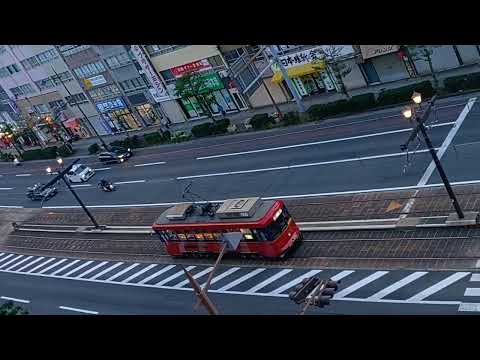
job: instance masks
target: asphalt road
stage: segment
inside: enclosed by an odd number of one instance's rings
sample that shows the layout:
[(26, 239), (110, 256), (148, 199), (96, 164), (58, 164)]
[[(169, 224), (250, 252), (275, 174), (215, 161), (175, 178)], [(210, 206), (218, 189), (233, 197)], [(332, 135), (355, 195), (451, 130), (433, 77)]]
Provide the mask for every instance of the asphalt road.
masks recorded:
[[(408, 138), (411, 125), (401, 117), (396, 109), (333, 120), (324, 123), (277, 129), (269, 131), (198, 140), (187, 144), (169, 145), (161, 148), (140, 150), (125, 164), (101, 165), (93, 158), (86, 158), (81, 161), (97, 170), (96, 175), (86, 183), (76, 188), (87, 205), (93, 206), (153, 204), (180, 201), (183, 188), (193, 180), (192, 191), (212, 201), (241, 196), (253, 196), (274, 197), (398, 187), (417, 185), (431, 161), (430, 155), (426, 152), (424, 144), (412, 145), (411, 151), (418, 150), (416, 154), (410, 156), (411, 163), (405, 173), (406, 156), (400, 152), (399, 146)], [(480, 179), (479, 167), (472, 166), (476, 150), (480, 148), (479, 136), (480, 129), (476, 120), (480, 111), (476, 102), (467, 112), (464, 108), (469, 97), (442, 100), (437, 103), (437, 111), (428, 119), (431, 124), (430, 135), (435, 146), (448, 145), (442, 159), (451, 181), (466, 181)], [(38, 207), (41, 203), (28, 201), (25, 196), (25, 188), (38, 181), (45, 182), (52, 178), (45, 173), (46, 165), (55, 166), (55, 161), (27, 163), (20, 167), (5, 163), (0, 166), (0, 206)], [(73, 206), (78, 205), (62, 184), (60, 194), (42, 206)], [(118, 184), (116, 193), (102, 193), (95, 186), (101, 177), (109, 178)], [(426, 183), (440, 182), (434, 172)]]

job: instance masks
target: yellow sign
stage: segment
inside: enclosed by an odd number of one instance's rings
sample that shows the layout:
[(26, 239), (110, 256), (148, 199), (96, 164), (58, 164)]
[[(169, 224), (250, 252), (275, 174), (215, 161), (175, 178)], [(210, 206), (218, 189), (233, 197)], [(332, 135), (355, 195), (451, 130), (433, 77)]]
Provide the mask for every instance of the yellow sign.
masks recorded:
[(389, 212), (400, 208), (403, 206), (400, 203), (394, 200), (393, 201), (392, 200), (386, 210), (386, 212)]
[(93, 84), (91, 80), (87, 79), (83, 79), (83, 82), (87, 90), (92, 88), (93, 86)]

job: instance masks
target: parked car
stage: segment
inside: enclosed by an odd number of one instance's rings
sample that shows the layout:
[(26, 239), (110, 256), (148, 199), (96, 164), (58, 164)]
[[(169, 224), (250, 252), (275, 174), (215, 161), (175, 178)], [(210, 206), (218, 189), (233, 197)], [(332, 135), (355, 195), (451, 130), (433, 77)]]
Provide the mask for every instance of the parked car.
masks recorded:
[(121, 163), (130, 158), (133, 154), (130, 148), (127, 149), (119, 147), (111, 147), (110, 151), (101, 152), (98, 156), (99, 161), (103, 163)]
[(72, 166), (72, 167), (65, 176), (71, 183), (75, 183), (84, 182), (91, 178), (95, 173), (95, 171), (89, 167), (82, 164), (76, 164)]
[(54, 186), (43, 188), (45, 184), (37, 183), (32, 186), (33, 187), (28, 187), (27, 190), (27, 197), (32, 200), (44, 200), (44, 201), (49, 199), (57, 194), (58, 191)]

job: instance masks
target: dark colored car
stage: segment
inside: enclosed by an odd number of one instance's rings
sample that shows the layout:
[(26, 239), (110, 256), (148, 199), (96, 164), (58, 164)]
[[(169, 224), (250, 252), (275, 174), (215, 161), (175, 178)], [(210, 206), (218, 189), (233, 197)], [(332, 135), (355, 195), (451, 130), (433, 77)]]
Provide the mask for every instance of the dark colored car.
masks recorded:
[(43, 200), (45, 201), (56, 195), (58, 191), (55, 187), (48, 187), (44, 188), (43, 189), (44, 185), (40, 183), (35, 183), (32, 187), (28, 187), (27, 190), (27, 197), (32, 200)]
[(98, 156), (99, 161), (103, 163), (121, 163), (130, 158), (133, 154), (130, 148), (127, 149), (119, 147), (111, 147), (110, 151), (101, 152)]

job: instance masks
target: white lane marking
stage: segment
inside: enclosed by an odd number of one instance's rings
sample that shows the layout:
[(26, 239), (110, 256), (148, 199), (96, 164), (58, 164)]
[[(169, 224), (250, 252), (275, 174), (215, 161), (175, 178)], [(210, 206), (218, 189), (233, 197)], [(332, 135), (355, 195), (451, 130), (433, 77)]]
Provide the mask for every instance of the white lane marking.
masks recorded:
[[(209, 273), (213, 268), (214, 267), (209, 267), (192, 276), (195, 279), (199, 278)], [(189, 279), (186, 279), (177, 284), (172, 287), (174, 288), (180, 288), (190, 283)]]
[(39, 274), (42, 274), (55, 267), (59, 265), (68, 260), (69, 259), (63, 259), (47, 267), (39, 272)]
[(72, 187), (90, 187), (93, 185), (91, 184), (79, 184), (75, 185), (69, 185)]
[(10, 264), (23, 257), (23, 255), (20, 255), (8, 261), (0, 266), (0, 269), (2, 269)]
[(93, 280), (96, 279), (112, 270), (122, 265), (123, 263), (124, 262), (119, 262), (111, 266), (106, 269), (103, 270), (99, 273), (90, 278), (91, 279)]
[(99, 312), (88, 310), (82, 309), (70, 307), (64, 306), (59, 306), (60, 309), (65, 310), (77, 312), (81, 313), (97, 315), (98, 313)]
[(308, 272), (301, 275), (289, 282), (283, 285), (276, 289), (272, 290), (269, 294), (275, 295), (280, 293), (293, 287), (300, 283), (304, 278), (308, 278), (313, 276), (317, 274), (323, 270), (312, 270)]
[(334, 299), (343, 298), (364, 286), (372, 282), (389, 273), (389, 271), (378, 271), (374, 273), (361, 280), (342, 290), (335, 294)]
[(480, 296), (480, 288), (466, 288), (464, 295), (465, 296)]
[(19, 269), (15, 270), (17, 272), (21, 273), (22, 271), (23, 270), (32, 265), (44, 259), (44, 257), (40, 257), (38, 258), (37, 258), (31, 262), (25, 265)]
[[(400, 152), (396, 153), (393, 153), (377, 155), (361, 157), (327, 161), (318, 162), (314, 163), (307, 163), (267, 168), (261, 168), (255, 169), (234, 171), (215, 173), (204, 174), (184, 176), (175, 178), (178, 180), (219, 176), (234, 175), (252, 173), (273, 171), (284, 170), (288, 170), (298, 168), (317, 166), (360, 161), (377, 159), (393, 157), (405, 156), (405, 152)], [(417, 150), (417, 153), (423, 153), (428, 152), (428, 149)]]
[(64, 270), (65, 270), (70, 267), (79, 262), (81, 260), (75, 260), (70, 263), (57, 270), (51, 274), (49, 275), (54, 276)]
[[(441, 160), (442, 157), (455, 136), (462, 125), (466, 117), (472, 108), (477, 98), (474, 97), (469, 100), (455, 122), (455, 124), (450, 131), (442, 144), (440, 148), (437, 152), (437, 157)], [(417, 185), (425, 185), (428, 181), (436, 168), (435, 162), (432, 160), (429, 165), (425, 172), (420, 180)]]
[(15, 302), (26, 303), (30, 303), (30, 301), (28, 300), (16, 298), (11, 297), (1, 296), (0, 298), (4, 300), (14, 301)]
[(412, 302), (421, 301), (455, 282), (470, 274), (470, 272), (457, 272), (437, 283), (431, 286), (417, 294), (407, 299), (407, 302)]
[(157, 266), (157, 264), (152, 264), (135, 273), (129, 277), (122, 281), (122, 283), (125, 283), (130, 281), (138, 277), (149, 270)]
[(112, 169), (109, 167), (105, 167), (107, 168), (98, 168), (92, 169), (96, 171), (103, 171)]
[(7, 271), (12, 269), (18, 266), (32, 258), (34, 257), (32, 256), (28, 256), (28, 257), (18, 262), (6, 269), (4, 270), (8, 270)]
[[(212, 285), (217, 282), (226, 277), (234, 273), (240, 269), (239, 267), (233, 267), (216, 276), (211, 279), (210, 285)], [(206, 284), (206, 282), (202, 284), (201, 287), (204, 288)]]
[(91, 273), (102, 266), (108, 263), (108, 261), (104, 261), (87, 270), (79, 275), (78, 275), (74, 278), (81, 278)]
[(14, 176), (21, 177), (25, 177), (33, 175), (31, 174), (18, 174)]
[(170, 265), (166, 266), (160, 270), (144, 279), (137, 283), (140, 284), (146, 284), (147, 282), (160, 275), (175, 267), (175, 265)]
[(22, 206), (9, 206), (4, 205), (0, 206), (0, 208), (16, 208), (14, 209), (25, 208)]
[[(177, 272), (170, 276), (156, 283), (155, 286), (161, 286), (180, 276), (185, 273), (184, 272), (183, 269), (182, 270)], [(197, 266), (190, 266), (185, 269), (188, 271), (189, 271), (195, 268)]]
[(246, 294), (258, 292), (258, 291), (267, 286), (278, 279), (293, 271), (292, 269), (284, 269), (256, 285), (251, 288), (245, 292)]
[(373, 300), (377, 300), (381, 299), (397, 290), (406, 285), (427, 274), (429, 273), (427, 272), (422, 271), (420, 272), (415, 272), (409, 275), (389, 286), (368, 297), (368, 299)]
[(472, 274), (472, 275), (470, 279), (470, 281), (476, 282), (480, 281), (480, 273), (476, 273)]
[(15, 188), (13, 188), (0, 188), (0, 190), (11, 190)]
[(478, 268), (480, 268), (480, 260), (477, 260), (475, 267)]
[(480, 312), (480, 303), (461, 303), (459, 306), (458, 311), (461, 312)]
[(141, 167), (150, 166), (157, 165), (166, 164), (166, 162), (154, 162), (152, 163), (139, 164), (133, 166), (135, 167)]
[(105, 280), (108, 281), (112, 281), (117, 278), (134, 268), (141, 264), (138, 263), (134, 263), (121, 271), (113, 275), (107, 279)]
[(16, 254), (9, 254), (4, 257), (0, 259), (0, 263), (6, 260), (15, 255)]
[(235, 280), (225, 285), (216, 291), (226, 291), (245, 281), (258, 274), (266, 270), (265, 268), (258, 268)]
[(114, 182), (115, 185), (126, 184), (140, 183), (144, 183), (147, 181), (145, 180), (137, 180), (133, 181), (126, 181), (118, 182)]
[(26, 272), (28, 273), (32, 273), (36, 270), (45, 265), (57, 259), (55, 258), (52, 258), (48, 259), (48, 260), (44, 262), (39, 265), (38, 265), (32, 269)]
[(63, 275), (58, 277), (60, 277), (65, 278), (77, 271), (80, 270), (94, 262), (92, 261), (88, 261), (77, 267)]
[[(386, 135), (399, 133), (404, 132), (410, 132), (411, 130), (409, 127), (408, 129), (404, 129), (375, 133), (364, 135), (342, 138), (320, 141), (300, 144), (292, 145), (261, 149), (239, 152), (223, 154), (200, 157), (197, 157), (196, 160), (201, 160), (235, 156), (242, 155), (274, 151), (296, 148), (319, 145), (360, 139)], [(448, 126), (456, 123), (454, 122), (449, 122), (448, 123), (436, 124), (431, 127)]]

